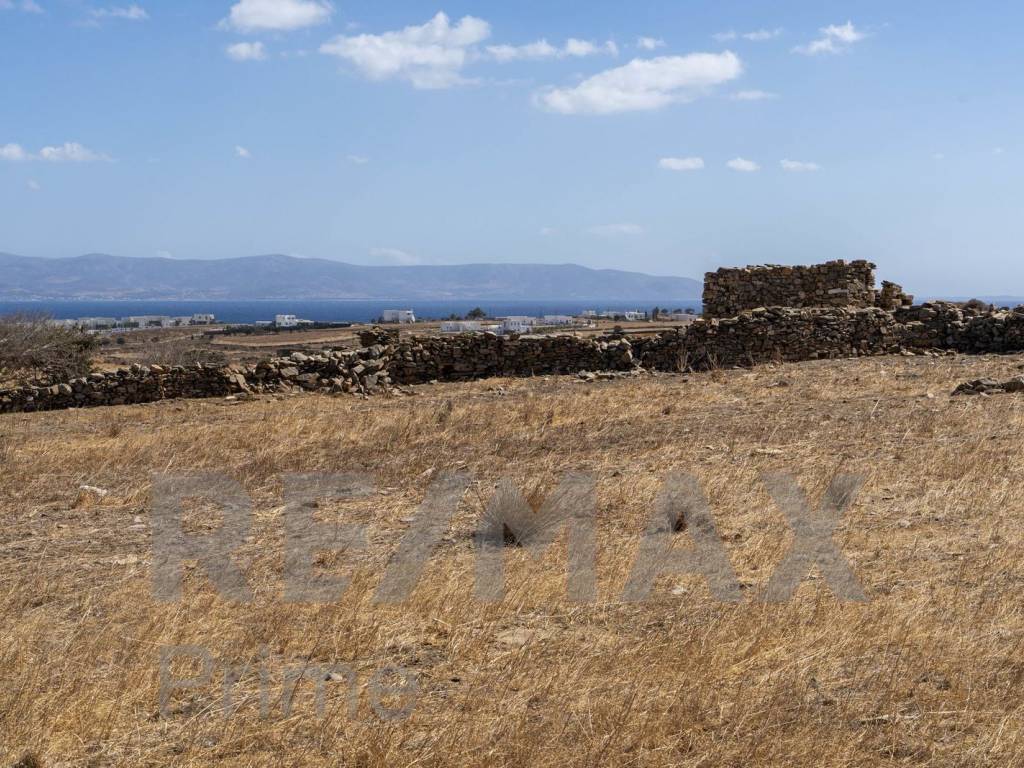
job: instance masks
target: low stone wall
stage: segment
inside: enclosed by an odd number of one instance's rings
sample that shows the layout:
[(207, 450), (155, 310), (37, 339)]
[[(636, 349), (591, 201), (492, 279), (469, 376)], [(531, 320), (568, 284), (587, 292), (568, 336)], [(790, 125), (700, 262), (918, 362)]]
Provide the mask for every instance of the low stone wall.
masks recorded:
[(463, 380), (496, 376), (524, 376), (606, 370), (628, 370), (635, 367), (631, 342), (626, 339), (592, 339), (564, 335), (542, 336), (500, 336), (488, 334), (467, 334), (436, 338), (408, 338), (394, 347), (388, 369), (392, 379), (399, 384), (423, 383), (433, 380)]
[(875, 265), (864, 260), (846, 261), (838, 260), (810, 266), (787, 266), (769, 265), (738, 268), (723, 268), (705, 275), (703, 299), (705, 317), (716, 318), (734, 317), (744, 311), (761, 307), (785, 307), (796, 308), (829, 307), (865, 308), (877, 306), (884, 309), (891, 309), (910, 304), (912, 300), (896, 283), (885, 282), (880, 293), (875, 289)]
[(139, 366), (62, 383), (0, 391), (0, 413), (151, 402), (171, 398), (195, 398), (302, 390), (330, 393), (370, 394), (388, 391), (393, 386), (503, 376), (517, 377), (603, 371), (629, 371), (638, 368), (669, 372), (820, 359), (890, 354), (908, 350), (951, 350), (967, 353), (1004, 353), (1024, 350), (1024, 311), (986, 311), (945, 303), (933, 303), (889, 312), (879, 308), (758, 308), (730, 318), (701, 318), (687, 327), (653, 336), (582, 338), (569, 335), (508, 337), (484, 334), (421, 338), (368, 335), (373, 344), (359, 350), (296, 354), (261, 362), (252, 368), (167, 368)]
[(251, 368), (184, 367), (136, 366), (112, 372), (94, 374), (67, 382), (0, 390), (0, 413), (43, 411), (72, 408), (145, 403), (177, 398), (203, 398), (301, 390), (331, 393), (351, 393), (370, 394), (390, 388), (387, 348), (378, 345), (358, 350), (307, 354), (295, 353), (287, 357), (266, 360)]

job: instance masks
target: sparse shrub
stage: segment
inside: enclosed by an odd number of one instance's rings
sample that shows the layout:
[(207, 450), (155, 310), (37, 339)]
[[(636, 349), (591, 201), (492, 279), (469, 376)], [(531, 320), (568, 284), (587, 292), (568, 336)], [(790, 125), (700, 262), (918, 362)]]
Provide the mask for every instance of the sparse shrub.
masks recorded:
[(140, 362), (147, 365), (176, 366), (189, 366), (200, 364), (211, 366), (224, 366), (228, 364), (228, 359), (224, 353), (218, 350), (207, 347), (198, 347), (189, 339), (182, 339), (154, 345)]
[(98, 345), (97, 338), (80, 329), (55, 324), (49, 316), (44, 314), (25, 313), (0, 317), (0, 381), (39, 379), (61, 381), (85, 375), (91, 370), (92, 356)]

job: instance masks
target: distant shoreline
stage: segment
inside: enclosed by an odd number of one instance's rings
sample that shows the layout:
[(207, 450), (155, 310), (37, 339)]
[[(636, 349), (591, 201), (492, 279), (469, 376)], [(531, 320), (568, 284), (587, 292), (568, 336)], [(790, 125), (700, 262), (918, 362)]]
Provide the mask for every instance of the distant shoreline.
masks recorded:
[(373, 322), (387, 309), (413, 309), (420, 319), (447, 319), (450, 315), (464, 316), (478, 306), (493, 317), (514, 315), (579, 314), (586, 310), (649, 311), (657, 306), (663, 309), (692, 309), (698, 313), (702, 306), (700, 300), (686, 299), (634, 300), (606, 299), (523, 300), (463, 299), (426, 301), (402, 299), (387, 300), (333, 299), (174, 300), (97, 300), (89, 299), (21, 300), (12, 301), (0, 299), (0, 315), (22, 312), (45, 312), (57, 319), (76, 319), (82, 317), (118, 317), (138, 315), (158, 315), (181, 316), (202, 313), (215, 314), (217, 323), (251, 324), (261, 320), (272, 320), (276, 314), (293, 314), (301, 318), (321, 322)]

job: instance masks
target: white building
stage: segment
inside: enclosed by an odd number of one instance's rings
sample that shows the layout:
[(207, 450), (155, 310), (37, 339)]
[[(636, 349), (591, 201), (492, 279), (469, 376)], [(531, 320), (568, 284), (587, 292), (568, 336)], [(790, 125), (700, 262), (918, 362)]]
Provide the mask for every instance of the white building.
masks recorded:
[(530, 333), (533, 329), (535, 318), (524, 316), (511, 316), (502, 319), (501, 326), (502, 333)]
[(441, 325), (441, 332), (446, 333), (478, 332), (482, 330), (482, 324), (478, 321), (444, 321)]
[(574, 322), (574, 318), (567, 315), (544, 315), (543, 320), (543, 324), (547, 326), (563, 326), (572, 325)]
[(621, 314), (626, 321), (633, 321), (646, 320), (648, 316), (648, 312), (634, 311), (627, 311)]
[(197, 314), (193, 314), (191, 318), (191, 324), (196, 325), (202, 325), (213, 324), (215, 321), (215, 314), (199, 313)]
[(98, 317), (84, 317), (70, 322), (84, 329), (90, 330), (105, 329), (113, 328), (119, 325), (118, 320), (114, 318)]
[(300, 323), (299, 319), (295, 315), (289, 314), (277, 314), (275, 317), (274, 326), (281, 328), (289, 328), (298, 327)]
[(123, 318), (120, 324), (121, 326), (131, 328), (146, 328), (169, 327), (173, 326), (173, 321), (171, 317), (167, 316), (145, 315), (141, 316), (132, 316)]
[(391, 323), (408, 324), (415, 323), (416, 319), (413, 310), (384, 310), (382, 314), (382, 322), (387, 323)]

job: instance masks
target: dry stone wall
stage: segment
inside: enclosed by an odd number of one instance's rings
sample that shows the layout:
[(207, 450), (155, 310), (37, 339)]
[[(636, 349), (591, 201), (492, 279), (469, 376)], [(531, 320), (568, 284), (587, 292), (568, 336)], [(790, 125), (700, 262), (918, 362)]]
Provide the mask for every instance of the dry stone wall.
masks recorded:
[(147, 403), (166, 399), (244, 396), (259, 393), (303, 390), (330, 393), (371, 394), (387, 390), (391, 384), (387, 369), (387, 348), (376, 345), (365, 349), (313, 354), (294, 353), (286, 357), (267, 360), (249, 368), (216, 368), (199, 365), (188, 367), (135, 366), (113, 372), (97, 373), (67, 382), (22, 387), (0, 391), (0, 413), (41, 411), (83, 407)]
[(398, 384), (414, 384), (437, 380), (462, 380), (498, 376), (527, 376), (545, 374), (576, 373), (582, 371), (629, 370), (635, 366), (631, 342), (624, 338), (593, 339), (564, 335), (542, 336), (502, 336), (486, 333), (436, 338), (412, 338), (397, 345), (392, 353), (389, 369), (392, 379)]
[(790, 307), (794, 308), (835, 307), (867, 308), (877, 306), (889, 310), (912, 302), (895, 283), (885, 282), (880, 293), (875, 289), (875, 265), (865, 260), (845, 261), (839, 260), (811, 266), (789, 266), (769, 265), (738, 268), (723, 268), (705, 275), (703, 300), (705, 317), (716, 318), (734, 317), (744, 311), (761, 307)]
[[(502, 336), (486, 333), (439, 337), (400, 337), (392, 331), (374, 329), (361, 334), (361, 350), (298, 353), (267, 360), (249, 368), (174, 367), (135, 367), (63, 382), (0, 391), (0, 413), (151, 402), (171, 398), (198, 398), (300, 390), (330, 393), (370, 394), (390, 391), (393, 386), (494, 377), (648, 370), (669, 372), (831, 358), (889, 354), (910, 350), (950, 350), (966, 353), (1004, 353), (1024, 350), (1024, 309), (993, 311), (976, 306), (938, 302), (912, 306), (900, 287), (886, 282), (877, 294), (874, 288), (874, 265), (867, 262), (834, 262), (814, 267), (756, 267), (743, 270), (720, 270), (709, 277), (704, 300), (710, 300), (711, 314), (681, 329), (651, 336), (581, 338), (572, 335)], [(827, 306), (773, 306), (775, 302), (823, 303)], [(750, 303), (755, 307), (734, 312), (731, 307)], [(714, 313), (730, 311), (729, 317), (714, 317)]]

